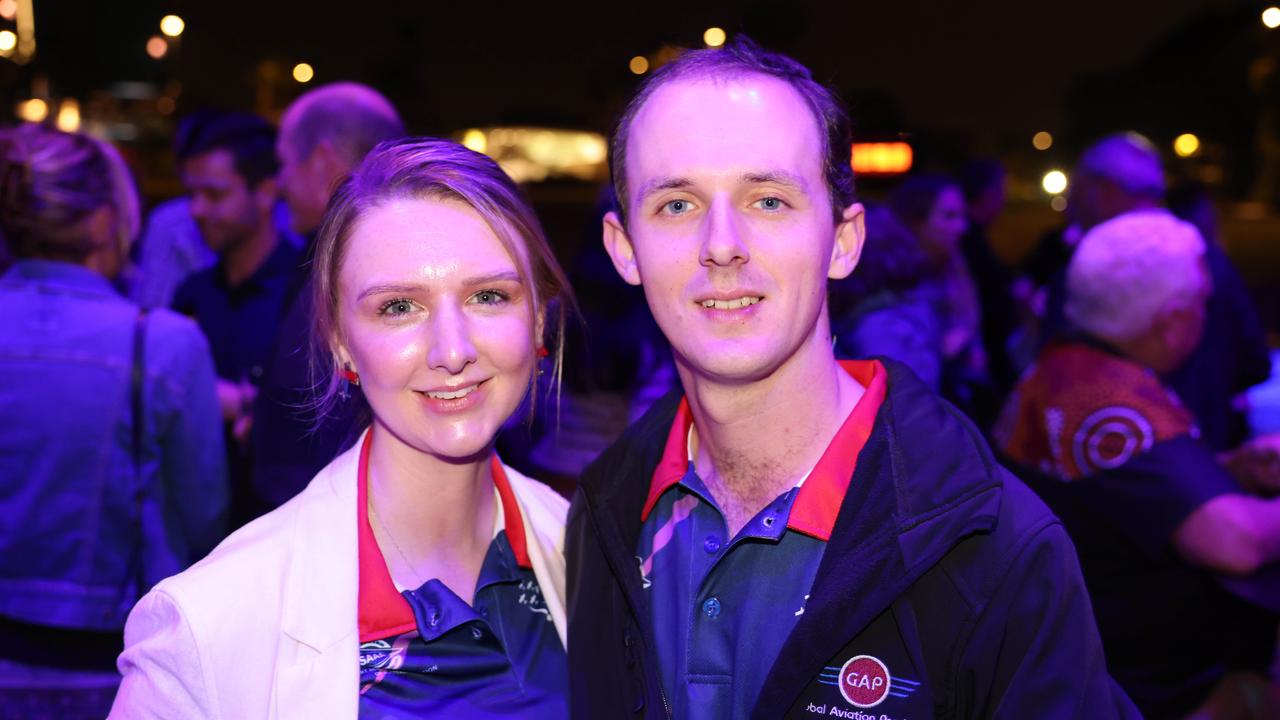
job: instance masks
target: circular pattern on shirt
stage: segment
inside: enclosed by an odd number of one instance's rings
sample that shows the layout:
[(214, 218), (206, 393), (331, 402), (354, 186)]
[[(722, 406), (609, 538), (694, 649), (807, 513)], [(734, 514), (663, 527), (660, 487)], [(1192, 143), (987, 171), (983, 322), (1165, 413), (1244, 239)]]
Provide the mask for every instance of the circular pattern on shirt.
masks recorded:
[(1139, 453), (1148, 451), (1154, 443), (1154, 431), (1150, 422), (1140, 413), (1132, 408), (1123, 406), (1111, 406), (1093, 412), (1082, 422), (1074, 436), (1072, 443), (1074, 462), (1079, 473), (1085, 476), (1120, 466)]
[(888, 697), (891, 685), (890, 673), (884, 662), (874, 656), (866, 655), (858, 655), (845, 662), (839, 673), (839, 690), (846, 701), (858, 708), (869, 708), (878, 705)]

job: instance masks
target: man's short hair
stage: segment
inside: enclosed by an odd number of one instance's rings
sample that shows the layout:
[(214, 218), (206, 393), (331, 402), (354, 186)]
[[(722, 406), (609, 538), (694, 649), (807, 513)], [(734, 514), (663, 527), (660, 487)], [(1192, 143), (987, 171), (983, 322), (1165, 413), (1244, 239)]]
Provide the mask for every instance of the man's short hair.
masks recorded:
[(404, 125), (394, 107), (385, 97), (371, 87), (354, 82), (340, 82), (321, 86), (299, 97), (286, 113), (286, 119), (292, 123), (288, 130), (288, 141), (299, 158), (307, 158), (319, 143), (327, 141), (352, 165), (359, 163), (370, 150), (383, 141), (397, 139), (405, 135)]
[(616, 211), (625, 224), (628, 201), (626, 169), (628, 143), (632, 122), (649, 98), (664, 85), (682, 80), (708, 77), (730, 78), (754, 74), (775, 78), (789, 85), (802, 97), (817, 123), (824, 151), (823, 169), (835, 220), (839, 223), (844, 209), (855, 201), (854, 180), (851, 162), (851, 133), (848, 115), (833, 90), (814, 80), (808, 68), (789, 57), (763, 49), (744, 35), (738, 35), (722, 48), (687, 51), (670, 63), (661, 67), (643, 81), (620, 116), (612, 132), (609, 149), (609, 164), (617, 201)]
[(1079, 172), (1105, 178), (1113, 182), (1132, 195), (1161, 199), (1165, 191), (1165, 178), (1159, 151), (1147, 138), (1137, 132), (1124, 132), (1104, 137), (1085, 150), (1079, 164)]
[(1197, 297), (1207, 280), (1201, 269), (1201, 259), (1205, 252), (1203, 240), (1195, 227), (1162, 210), (1143, 210), (1120, 215), (1093, 228), (1081, 240), (1068, 266), (1065, 315), (1077, 328), (1105, 340), (1128, 341), (1149, 330), (1158, 315), (1176, 299)]
[(250, 189), (263, 180), (272, 178), (278, 173), (279, 163), (275, 152), (276, 132), (270, 124), (256, 116), (244, 113), (219, 113), (214, 115), (202, 114), (197, 121), (188, 126), (177, 149), (178, 160), (182, 162), (220, 149), (228, 152), (233, 158), (235, 169)]

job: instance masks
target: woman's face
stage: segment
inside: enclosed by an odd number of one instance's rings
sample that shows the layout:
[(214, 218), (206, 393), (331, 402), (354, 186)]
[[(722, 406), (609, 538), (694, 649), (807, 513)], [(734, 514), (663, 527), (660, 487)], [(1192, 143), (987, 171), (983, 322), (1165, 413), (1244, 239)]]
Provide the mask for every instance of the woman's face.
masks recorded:
[(918, 235), (926, 251), (936, 260), (943, 260), (951, 257), (958, 251), (960, 238), (967, 228), (966, 208), (964, 198), (958, 188), (948, 187), (939, 194), (928, 216), (916, 229)]
[(530, 289), (523, 285), (515, 262), (481, 216), (461, 201), (407, 198), (390, 201), (365, 212), (352, 231), (338, 279), (338, 321), (343, 334), (338, 357), (359, 374), (362, 390), (373, 411), (374, 424), (413, 449), (447, 460), (468, 459), (487, 452), (494, 436), (523, 400), (536, 362), (534, 318), (529, 300)]

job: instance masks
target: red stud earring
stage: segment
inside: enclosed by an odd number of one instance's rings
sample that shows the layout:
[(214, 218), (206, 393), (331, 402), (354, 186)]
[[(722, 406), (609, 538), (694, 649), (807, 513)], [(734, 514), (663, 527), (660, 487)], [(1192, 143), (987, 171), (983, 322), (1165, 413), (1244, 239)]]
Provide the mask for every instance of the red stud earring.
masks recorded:
[(351, 369), (349, 363), (344, 363), (344, 367), (339, 372), (340, 381), (339, 396), (344, 401), (350, 398), (350, 389), (351, 385), (360, 386), (360, 381), (359, 374)]

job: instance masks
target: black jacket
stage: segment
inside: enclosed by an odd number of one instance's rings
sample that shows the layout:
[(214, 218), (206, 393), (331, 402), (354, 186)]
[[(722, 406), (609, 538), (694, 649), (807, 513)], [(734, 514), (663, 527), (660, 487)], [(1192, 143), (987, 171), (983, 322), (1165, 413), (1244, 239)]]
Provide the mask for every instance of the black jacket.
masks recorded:
[[(1059, 522), (1022, 483), (1000, 468), (975, 427), (901, 366), (883, 359), (889, 371), (888, 392), (857, 466), (802, 615), (774, 662), (751, 715), (756, 718), (857, 716), (830, 682), (831, 673), (854, 655), (873, 655), (886, 663), (893, 674), (921, 682), (916, 690), (886, 699), (873, 713), (898, 717), (1138, 717), (1137, 712), (1107, 673), (1098, 634), (1073, 547)], [(678, 392), (658, 403), (586, 471), (571, 510), (567, 533), (571, 705), (573, 718), (667, 717), (671, 714), (656, 671), (649, 612), (635, 557), (642, 506), (679, 401)]]

